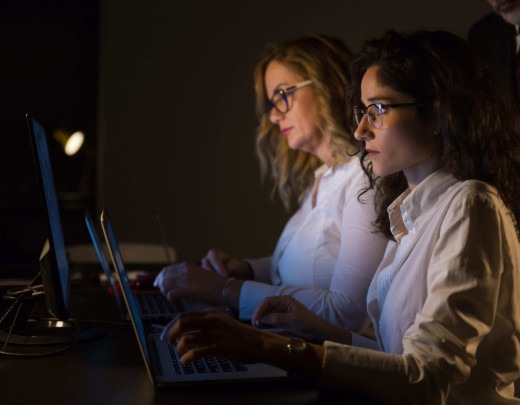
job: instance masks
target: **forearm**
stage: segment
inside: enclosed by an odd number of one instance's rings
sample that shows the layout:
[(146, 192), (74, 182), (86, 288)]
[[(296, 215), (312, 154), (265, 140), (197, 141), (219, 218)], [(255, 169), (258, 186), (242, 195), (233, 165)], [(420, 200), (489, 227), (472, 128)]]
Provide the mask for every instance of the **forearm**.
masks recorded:
[(419, 356), (392, 354), (328, 342), (323, 345), (321, 384), (325, 387), (362, 392), (384, 400), (388, 404), (418, 403), (425, 404), (436, 404), (445, 403), (447, 386), (438, 385), (442, 381), (448, 385), (448, 378), (433, 379)]
[(244, 280), (233, 278), (229, 278), (226, 282), (225, 286), (222, 289), (222, 297), (225, 305), (230, 308), (236, 310), (239, 308), (240, 294), (243, 283), (244, 285)]
[(306, 288), (294, 287), (283, 285), (279, 286), (275, 286), (254, 282), (248, 282), (240, 288), (242, 288), (240, 303), (240, 312), (241, 318), (248, 318), (257, 307), (265, 298), (273, 296), (291, 296), (300, 302), (310, 310), (328, 322), (338, 325), (343, 329), (355, 331), (359, 330), (365, 319), (366, 310), (359, 303), (354, 301), (347, 295), (320, 288)]
[(253, 268), (250, 262), (246, 260), (242, 260), (241, 262), (241, 266), (236, 268), (230, 273), (230, 277), (243, 280), (252, 280), (254, 277), (254, 273)]
[(316, 341), (322, 342), (326, 340), (331, 341), (338, 343), (350, 345), (352, 344), (352, 336), (351, 332), (340, 326), (326, 321), (322, 320), (313, 333)]
[(323, 346), (319, 345), (307, 343), (305, 349), (297, 356), (291, 355), (288, 345), (292, 339), (284, 336), (266, 333), (262, 346), (262, 351), (264, 358), (261, 359), (262, 362), (268, 363), (285, 370), (296, 370), (297, 374), (315, 379), (317, 379), (321, 376), (324, 352)]

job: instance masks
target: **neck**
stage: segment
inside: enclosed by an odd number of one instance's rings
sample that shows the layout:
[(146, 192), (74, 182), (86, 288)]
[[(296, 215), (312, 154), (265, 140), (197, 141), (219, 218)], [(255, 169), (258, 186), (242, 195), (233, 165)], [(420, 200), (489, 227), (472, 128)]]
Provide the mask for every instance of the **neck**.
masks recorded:
[(318, 153), (317, 155), (320, 160), (329, 167), (333, 166), (334, 163), (334, 159), (328, 148), (322, 153)]
[(441, 167), (441, 163), (440, 159), (438, 155), (433, 155), (433, 156), (417, 165), (413, 167), (407, 169), (403, 171), (408, 183), (408, 187), (412, 190), (421, 182), (427, 177)]
[(333, 166), (335, 160), (331, 152), (330, 147), (330, 136), (328, 133), (324, 133), (320, 143), (316, 149), (315, 154), (322, 162), (328, 166)]

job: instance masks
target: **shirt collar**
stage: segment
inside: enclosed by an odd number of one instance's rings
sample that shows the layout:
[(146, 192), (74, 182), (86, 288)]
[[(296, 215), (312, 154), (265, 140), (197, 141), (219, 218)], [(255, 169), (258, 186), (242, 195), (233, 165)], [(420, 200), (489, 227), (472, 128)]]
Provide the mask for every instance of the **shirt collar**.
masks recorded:
[(416, 186), (413, 191), (408, 188), (387, 208), (390, 222), (390, 229), (395, 239), (399, 243), (403, 237), (414, 230), (419, 224), (418, 220), (423, 213), (429, 211), (437, 202), (445, 191), (458, 180), (446, 169), (439, 169), (433, 173)]
[(325, 164), (323, 164), (314, 171), (314, 177), (317, 178), (321, 177), (322, 176), (326, 173), (331, 171), (332, 169), (332, 168)]
[(327, 164), (323, 164), (314, 171), (314, 175), (315, 179), (319, 179), (320, 178), (322, 179), (327, 178), (333, 176), (334, 173), (341, 168), (347, 166), (343, 164), (338, 165), (328, 166)]

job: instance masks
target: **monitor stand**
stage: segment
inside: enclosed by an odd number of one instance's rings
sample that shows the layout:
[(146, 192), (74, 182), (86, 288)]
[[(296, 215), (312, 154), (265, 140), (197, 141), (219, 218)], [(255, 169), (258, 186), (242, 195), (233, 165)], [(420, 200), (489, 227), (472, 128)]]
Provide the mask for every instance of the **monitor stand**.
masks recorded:
[(0, 343), (23, 345), (47, 345), (72, 344), (100, 338), (105, 334), (105, 331), (96, 324), (72, 320), (61, 320), (54, 318), (33, 318), (32, 314), (38, 302), (42, 301), (43, 294), (36, 294), (18, 299), (14, 299), (8, 305), (7, 309), (0, 314)]

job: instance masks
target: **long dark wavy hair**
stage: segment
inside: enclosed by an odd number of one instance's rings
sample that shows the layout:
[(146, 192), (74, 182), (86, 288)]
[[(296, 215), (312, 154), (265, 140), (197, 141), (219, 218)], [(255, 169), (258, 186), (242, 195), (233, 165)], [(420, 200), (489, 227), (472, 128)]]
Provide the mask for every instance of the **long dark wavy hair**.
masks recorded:
[[(372, 66), (378, 66), (378, 80), (383, 84), (424, 103), (417, 110), (420, 118), (431, 124), (443, 165), (459, 180), (475, 179), (483, 181), (495, 187), (504, 202), (516, 219), (520, 219), (520, 147), (519, 118), (509, 100), (499, 94), (484, 64), (474, 55), (466, 42), (453, 34), (440, 31), (419, 31), (412, 33), (400, 33), (390, 30), (380, 39), (368, 41), (352, 65), (353, 90), (351, 96), (353, 105), (361, 103), (360, 85), (366, 70)], [(377, 229), (393, 240), (386, 208), (409, 186), (402, 172), (376, 179), (369, 161), (361, 158), (363, 168), (371, 180), (371, 188), (376, 188), (376, 205), (378, 214), (375, 223)]]

